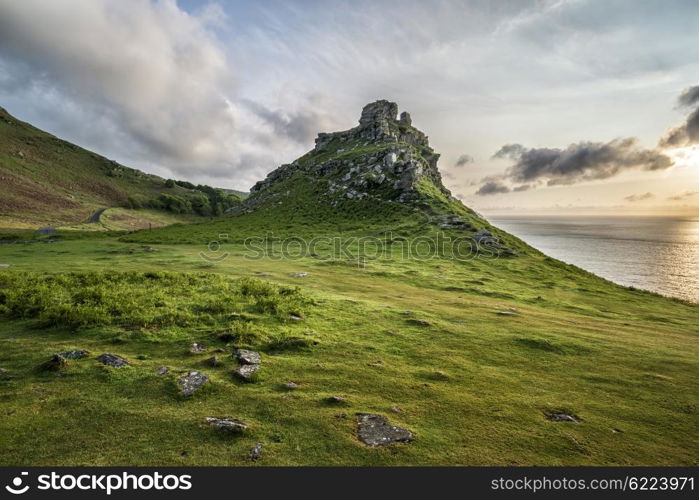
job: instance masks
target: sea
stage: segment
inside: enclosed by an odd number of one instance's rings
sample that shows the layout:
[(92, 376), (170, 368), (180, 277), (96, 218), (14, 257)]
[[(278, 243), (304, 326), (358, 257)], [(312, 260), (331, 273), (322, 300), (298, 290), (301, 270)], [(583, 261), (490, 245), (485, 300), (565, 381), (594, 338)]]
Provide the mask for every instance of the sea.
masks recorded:
[(515, 235), (547, 255), (587, 270), (616, 283), (647, 290), (699, 303), (699, 216), (568, 216), (558, 215), (542, 216), (509, 215), (488, 217), (491, 224)]

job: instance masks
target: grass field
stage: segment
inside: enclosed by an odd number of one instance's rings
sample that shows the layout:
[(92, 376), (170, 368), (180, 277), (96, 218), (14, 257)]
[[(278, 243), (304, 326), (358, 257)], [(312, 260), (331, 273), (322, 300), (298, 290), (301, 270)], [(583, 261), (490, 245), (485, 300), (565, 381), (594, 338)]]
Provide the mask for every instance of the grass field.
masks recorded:
[[(692, 304), (614, 285), (589, 273), (550, 259), (512, 239), (509, 245), (521, 251), (518, 258), (404, 260), (396, 253), (364, 262), (314, 255), (296, 259), (268, 257), (250, 261), (239, 237), (213, 250), (204, 244), (222, 232), (235, 233), (235, 224), (223, 222), (133, 234), (69, 232), (52, 243), (0, 244), (0, 262), (12, 267), (0, 270), (0, 413), (1, 465), (491, 465), (699, 465), (699, 393), (695, 379), (699, 370), (699, 308)], [(377, 413), (414, 432), (414, 442), (371, 449), (356, 439), (356, 413)], [(223, 364), (211, 368), (203, 363), (218, 347), (229, 350), (232, 344), (261, 351), (262, 367), (253, 383), (238, 382), (230, 373), (237, 365), (229, 352), (219, 354)], [(178, 395), (175, 381), (180, 371), (202, 370), (212, 381), (189, 400)], [(62, 372), (41, 371), (40, 366), (56, 352), (87, 348), (91, 357), (71, 361)], [(223, 435), (203, 422), (208, 417), (232, 416), (251, 426), (240, 436)], [(102, 353), (119, 354), (132, 362), (128, 368), (108, 368), (95, 361)], [(546, 414), (559, 410), (578, 416), (580, 423), (549, 421)], [(258, 443), (264, 444), (262, 459), (252, 463), (247, 454)], [(191, 354), (187, 348), (196, 341), (209, 347), (207, 353)], [(160, 365), (171, 367), (166, 377), (155, 374)], [(192, 243), (176, 244), (178, 236), (191, 236)], [(292, 392), (283, 386), (291, 380), (300, 385)], [(333, 395), (346, 396), (341, 403), (328, 402)], [(251, 233), (252, 223), (236, 235)]]

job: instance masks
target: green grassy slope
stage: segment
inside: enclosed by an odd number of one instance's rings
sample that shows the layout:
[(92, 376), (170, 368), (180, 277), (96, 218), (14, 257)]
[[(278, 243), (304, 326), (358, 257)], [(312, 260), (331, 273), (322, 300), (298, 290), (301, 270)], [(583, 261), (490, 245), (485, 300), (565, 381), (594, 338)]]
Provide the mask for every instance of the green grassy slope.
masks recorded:
[[(0, 272), (2, 366), (0, 439), (4, 448), (2, 464), (147, 464), (156, 465), (250, 464), (247, 453), (259, 441), (265, 446), (261, 465), (476, 464), (698, 464), (699, 395), (695, 380), (699, 364), (698, 306), (619, 286), (534, 252), (508, 259), (406, 261), (396, 254), (364, 263), (318, 257), (249, 260), (242, 244), (224, 244), (225, 259), (215, 262), (201, 258), (202, 245), (141, 245), (104, 237), (42, 244), (0, 246), (0, 261), (13, 266)], [(414, 443), (375, 449), (364, 446), (355, 437), (357, 412), (376, 412), (415, 432)], [(240, 383), (230, 373), (237, 366), (229, 351), (231, 344), (261, 350), (264, 364), (255, 383)], [(289, 303), (264, 293), (246, 296), (238, 279), (258, 276), (277, 285), (299, 287), (302, 301)], [(212, 377), (210, 386), (187, 401), (176, 395), (175, 380), (180, 372), (199, 369)], [(89, 349), (92, 356), (71, 362), (61, 374), (36, 370), (52, 353), (77, 348)], [(240, 436), (223, 436), (202, 422), (208, 416), (234, 416), (250, 424), (250, 432)], [(117, 353), (133, 361), (129, 368), (104, 368), (94, 358), (104, 352)], [(547, 421), (545, 412), (562, 409), (582, 418), (580, 424)], [(219, 368), (203, 364), (216, 348), (224, 348)], [(186, 348), (194, 341), (208, 345), (207, 353), (192, 355)], [(291, 337), (301, 339), (299, 349), (282, 349)], [(343, 405), (327, 403), (332, 395), (346, 395)], [(173, 370), (163, 378), (154, 373), (163, 364)], [(294, 392), (282, 387), (288, 380), (301, 384)], [(290, 276), (296, 272), (310, 273), (304, 279)], [(419, 326), (413, 319), (426, 320), (430, 326)], [(497, 313), (512, 310), (518, 315), (504, 316)], [(304, 318), (292, 321), (289, 310)], [(118, 270), (105, 278), (104, 269)]]
[[(699, 306), (618, 285), (544, 255), (489, 223), (448, 195), (430, 165), (431, 150), (402, 140), (366, 144), (336, 138), (272, 175), (274, 182), (254, 192), (234, 215), (214, 221), (120, 234), (64, 233), (53, 243), (0, 244), (0, 281), (0, 419), (1, 465), (442, 465), (699, 465), (699, 390)], [(427, 174), (411, 185), (407, 201), (396, 185), (370, 181), (365, 167), (350, 182), (368, 181), (360, 199), (333, 190), (355, 165), (372, 166), (396, 146), (407, 164), (424, 167)], [(414, 442), (371, 449), (357, 440), (357, 412), (377, 413), (414, 432)], [(252, 383), (242, 383), (233, 376), (235, 346), (261, 351), (263, 366)], [(211, 377), (210, 383), (188, 400), (177, 395), (176, 379), (188, 370), (200, 370)], [(441, 246), (440, 237), (467, 243), (484, 228), (503, 242), (471, 255), (465, 247)], [(92, 355), (55, 372), (39, 369), (53, 353), (86, 348)], [(204, 423), (207, 416), (239, 418), (251, 426), (243, 435), (224, 435)], [(130, 359), (130, 367), (106, 368), (95, 359), (107, 351)], [(575, 415), (580, 422), (553, 422), (546, 417), (554, 411)], [(258, 443), (264, 444), (262, 459), (251, 463), (248, 453)], [(207, 353), (191, 354), (187, 348), (196, 341), (208, 347)], [(459, 227), (444, 227), (445, 217), (457, 217)], [(219, 367), (205, 364), (213, 353), (221, 358)], [(163, 377), (155, 372), (161, 365), (172, 369)], [(293, 391), (284, 387), (290, 380), (300, 385)], [(409, 244), (427, 241), (420, 251)], [(346, 396), (339, 404), (328, 398)]]
[[(192, 190), (176, 185), (168, 187), (165, 179), (126, 167), (106, 158), (55, 137), (15, 118), (0, 107), (0, 228), (27, 228), (50, 225), (60, 226), (85, 222), (97, 209), (127, 205), (129, 198), (140, 200), (151, 200), (162, 194), (187, 198), (193, 194)], [(178, 218), (171, 212), (172, 218)], [(178, 220), (189, 220), (185, 217)]]

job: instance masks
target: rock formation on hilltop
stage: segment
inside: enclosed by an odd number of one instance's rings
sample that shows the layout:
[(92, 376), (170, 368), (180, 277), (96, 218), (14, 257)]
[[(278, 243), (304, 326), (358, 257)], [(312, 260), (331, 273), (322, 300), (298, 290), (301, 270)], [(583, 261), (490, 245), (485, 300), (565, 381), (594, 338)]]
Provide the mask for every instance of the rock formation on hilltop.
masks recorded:
[(398, 119), (398, 104), (385, 100), (380, 100), (364, 106), (357, 126), (349, 130), (331, 133), (320, 133), (315, 141), (315, 148), (292, 163), (280, 166), (252, 188), (250, 197), (232, 213), (239, 214), (268, 210), (277, 220), (311, 213), (326, 222), (331, 217), (373, 219), (400, 212), (405, 217), (413, 219), (418, 212), (425, 223), (446, 230), (456, 231), (500, 250), (507, 256), (515, 253), (501, 245), (495, 230), (483, 218), (454, 198), (444, 185), (437, 167), (439, 156), (430, 146), (427, 135), (413, 126), (410, 114), (403, 111)]
[(325, 183), (330, 204), (334, 206), (342, 199), (357, 200), (376, 198), (386, 201), (401, 202), (417, 201), (421, 196), (420, 185), (426, 182), (447, 198), (452, 194), (444, 187), (437, 166), (439, 155), (429, 146), (428, 137), (412, 125), (412, 120), (408, 112), (403, 112), (398, 120), (398, 107), (396, 103), (380, 100), (364, 106), (358, 126), (346, 131), (319, 134), (312, 151), (290, 164), (282, 165), (253, 187), (246, 208), (248, 212), (272, 197), (280, 197), (284, 193), (273, 190), (276, 186), (295, 175), (303, 175), (315, 182)]

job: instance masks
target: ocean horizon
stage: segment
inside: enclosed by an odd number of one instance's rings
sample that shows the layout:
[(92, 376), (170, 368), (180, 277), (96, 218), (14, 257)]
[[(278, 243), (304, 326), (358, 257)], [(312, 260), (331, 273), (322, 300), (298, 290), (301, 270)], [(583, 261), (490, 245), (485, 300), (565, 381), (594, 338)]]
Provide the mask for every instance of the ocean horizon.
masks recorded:
[(699, 216), (662, 216), (520, 215), (500, 215), (487, 218), (495, 226), (513, 234), (544, 253), (567, 263), (575, 265), (621, 285), (644, 289), (665, 295), (699, 303)]

